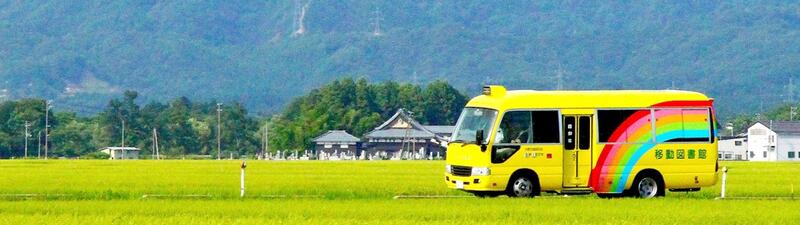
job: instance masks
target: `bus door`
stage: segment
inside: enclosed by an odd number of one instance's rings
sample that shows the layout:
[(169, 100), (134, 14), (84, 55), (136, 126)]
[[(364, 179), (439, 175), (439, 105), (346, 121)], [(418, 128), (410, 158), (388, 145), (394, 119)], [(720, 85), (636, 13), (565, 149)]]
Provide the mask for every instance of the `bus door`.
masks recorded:
[(563, 187), (587, 187), (592, 164), (592, 150), (591, 146), (592, 140), (592, 115), (563, 115), (563, 135), (564, 139), (563, 144)]

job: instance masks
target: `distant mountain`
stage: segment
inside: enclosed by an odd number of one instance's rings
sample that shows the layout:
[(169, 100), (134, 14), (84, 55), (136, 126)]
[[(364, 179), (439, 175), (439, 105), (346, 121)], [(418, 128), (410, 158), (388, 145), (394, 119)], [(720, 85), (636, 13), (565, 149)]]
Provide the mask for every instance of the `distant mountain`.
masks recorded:
[(127, 1), (0, 1), (0, 97), (16, 99), (31, 96), (53, 98), (57, 107), (72, 109), (84, 114), (97, 112), (113, 97), (120, 97), (125, 89), (138, 90), (145, 101), (163, 101), (179, 96), (210, 100), (241, 101), (255, 112), (277, 112), (292, 98), (340, 77), (365, 77), (373, 81), (390, 80), (425, 83), (439, 79), (446, 80), (469, 95), (475, 95), (484, 83), (504, 84), (513, 89), (555, 89), (560, 82), (564, 89), (662, 89), (673, 88), (702, 91), (717, 99), (719, 110), (723, 115), (756, 111), (796, 97), (788, 81), (800, 82), (800, 4), (788, 1), (749, 1), (745, 3), (724, 1), (639, 2), (527, 1), (307, 1), (238, 1), (234, 0), (182, 1), (137, 0)]

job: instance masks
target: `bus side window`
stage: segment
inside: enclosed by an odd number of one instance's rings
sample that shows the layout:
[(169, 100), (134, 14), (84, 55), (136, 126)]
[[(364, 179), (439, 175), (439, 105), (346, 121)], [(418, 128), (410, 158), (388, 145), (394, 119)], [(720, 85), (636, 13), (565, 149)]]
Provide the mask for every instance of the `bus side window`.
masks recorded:
[(709, 142), (712, 140), (711, 131), (711, 123), (708, 109), (655, 109), (656, 127), (656, 141), (660, 143), (665, 142)]
[(558, 111), (552, 110), (550, 111), (533, 111), (532, 114), (532, 143), (547, 144), (555, 144), (560, 143), (559, 115)]
[(583, 116), (579, 117), (579, 128), (580, 126), (578, 142), (579, 142), (579, 149), (583, 150), (587, 150), (589, 149), (590, 141), (590, 133), (592, 129), (590, 125), (591, 123), (590, 117), (586, 116)]
[(633, 110), (626, 109), (618, 110), (597, 110), (597, 126), (599, 142), (604, 143), (641, 143), (652, 142), (652, 123), (650, 110), (643, 109)]
[(505, 143), (513, 144), (530, 143), (531, 129), (531, 113), (528, 111), (512, 111), (506, 113), (501, 121), (500, 127), (498, 128), (496, 136), (496, 143), (504, 144)]
[(564, 145), (564, 149), (567, 150), (574, 150), (575, 148), (575, 129), (576, 131), (575, 117), (573, 116), (567, 116), (565, 117), (564, 118), (564, 127), (565, 125), (564, 134), (565, 140)]

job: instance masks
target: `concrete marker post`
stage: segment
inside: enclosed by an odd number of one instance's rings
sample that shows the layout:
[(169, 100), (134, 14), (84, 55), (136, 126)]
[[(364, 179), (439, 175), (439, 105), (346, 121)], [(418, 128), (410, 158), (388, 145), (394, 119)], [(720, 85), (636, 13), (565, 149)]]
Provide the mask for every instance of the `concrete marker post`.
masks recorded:
[(724, 199), (725, 197), (726, 188), (727, 172), (728, 171), (727, 167), (723, 167), (722, 170), (723, 174), (722, 177), (721, 192), (720, 199)]
[(245, 193), (245, 169), (247, 165), (245, 160), (242, 160), (241, 167), (240, 165), (241, 170), (240, 181), (240, 197), (244, 197)]

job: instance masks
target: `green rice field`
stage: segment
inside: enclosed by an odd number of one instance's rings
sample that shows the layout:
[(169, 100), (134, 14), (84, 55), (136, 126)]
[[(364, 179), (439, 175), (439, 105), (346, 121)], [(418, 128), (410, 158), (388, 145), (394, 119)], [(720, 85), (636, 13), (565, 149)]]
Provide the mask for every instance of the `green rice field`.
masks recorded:
[[(667, 197), (654, 199), (638, 199), (626, 198), (602, 199), (593, 195), (565, 196), (548, 194), (534, 199), (490, 198), (476, 198), (466, 193), (447, 189), (443, 182), (444, 161), (248, 161), (245, 198), (239, 198), (239, 161), (174, 161), (0, 160), (0, 224), (796, 224), (800, 223), (800, 196), (793, 198), (800, 186), (800, 163), (722, 162), (729, 168), (727, 200), (715, 200), (719, 195), (719, 185), (690, 193), (667, 193)], [(448, 196), (443, 198), (409, 199), (394, 196)]]

